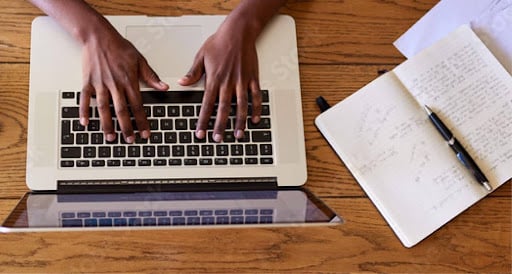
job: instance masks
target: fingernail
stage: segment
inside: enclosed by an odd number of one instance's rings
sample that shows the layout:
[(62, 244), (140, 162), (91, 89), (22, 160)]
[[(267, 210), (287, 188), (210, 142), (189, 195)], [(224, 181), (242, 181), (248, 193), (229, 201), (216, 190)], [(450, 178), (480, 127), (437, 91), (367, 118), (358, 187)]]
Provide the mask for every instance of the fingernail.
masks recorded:
[(217, 142), (222, 142), (222, 135), (220, 134), (215, 134), (213, 137), (214, 141)]
[(160, 87), (164, 89), (167, 88), (168, 88), (168, 84), (162, 81), (159, 82)]
[(252, 117), (252, 122), (255, 123), (259, 123), (260, 121), (260, 117), (259, 116), (256, 116)]
[(141, 133), (141, 137), (144, 139), (148, 139), (150, 136), (150, 132), (147, 130), (143, 130)]
[(109, 135), (108, 133), (106, 137), (107, 141), (112, 142), (116, 139), (116, 135), (111, 133)]
[(80, 119), (80, 124), (83, 126), (87, 126), (88, 124), (88, 119), (83, 117), (81, 118)]
[(205, 131), (203, 130), (197, 130), (196, 132), (196, 136), (198, 139), (202, 139), (205, 138)]
[(126, 137), (126, 142), (132, 144), (134, 141), (134, 136), (130, 136)]
[(243, 130), (237, 130), (235, 134), (235, 138), (236, 138), (238, 139), (243, 138), (244, 133)]

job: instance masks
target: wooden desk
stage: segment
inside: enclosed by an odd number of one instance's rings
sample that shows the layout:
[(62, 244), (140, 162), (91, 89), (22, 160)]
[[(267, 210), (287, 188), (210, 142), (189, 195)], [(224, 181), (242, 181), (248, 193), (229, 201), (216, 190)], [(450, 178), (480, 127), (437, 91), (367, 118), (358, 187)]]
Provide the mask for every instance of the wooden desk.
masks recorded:
[[(182, 230), (174, 231), (153, 230), (149, 231), (0, 234), (0, 272), (105, 272), (112, 271), (133, 272), (152, 271), (207, 272), (307, 272), (311, 271), (348, 272), (511, 272), (511, 183), (507, 184), (468, 210), (411, 250), (404, 248), (356, 182), (312, 124), (318, 112), (314, 99), (321, 94), (333, 103), (343, 99), (376, 77), (378, 70), (392, 68), (404, 60), (391, 43), (434, 5), (436, 0), (403, 0), (389, 1), (369, 0), (319, 1), (289, 1), (281, 12), (295, 17), (297, 26), (309, 178), (307, 186), (344, 217), (346, 224), (334, 227), (295, 228)], [(27, 189), (25, 185), (25, 170), (30, 32), (32, 18), (42, 13), (25, 1), (0, 0), (0, 219), (4, 218)], [(89, 1), (103, 14), (140, 14), (174, 16), (185, 14), (226, 14), (239, 2), (233, 0), (193, 1), (149, 0), (144, 1), (124, 0), (100, 1)]]

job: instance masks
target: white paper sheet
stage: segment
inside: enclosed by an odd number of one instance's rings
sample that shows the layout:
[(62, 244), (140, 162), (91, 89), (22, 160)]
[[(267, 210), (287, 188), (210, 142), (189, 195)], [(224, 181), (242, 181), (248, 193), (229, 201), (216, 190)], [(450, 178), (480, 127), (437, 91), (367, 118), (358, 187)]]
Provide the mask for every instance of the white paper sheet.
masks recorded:
[(395, 47), (406, 57), (409, 58), (426, 48), (463, 24), (470, 24), (472, 28), (475, 32), (484, 42), (506, 69), (510, 73), (512, 73), (512, 0), (442, 0), (406, 32), (394, 42)]

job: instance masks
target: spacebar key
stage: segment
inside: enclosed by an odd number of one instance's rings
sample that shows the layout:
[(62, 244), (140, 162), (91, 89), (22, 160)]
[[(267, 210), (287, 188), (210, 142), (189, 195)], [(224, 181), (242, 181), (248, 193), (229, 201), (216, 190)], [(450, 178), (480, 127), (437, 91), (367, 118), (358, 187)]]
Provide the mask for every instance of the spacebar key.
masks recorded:
[(142, 99), (143, 103), (146, 104), (172, 103), (201, 103), (204, 91), (199, 91), (190, 90), (186, 91), (141, 91)]

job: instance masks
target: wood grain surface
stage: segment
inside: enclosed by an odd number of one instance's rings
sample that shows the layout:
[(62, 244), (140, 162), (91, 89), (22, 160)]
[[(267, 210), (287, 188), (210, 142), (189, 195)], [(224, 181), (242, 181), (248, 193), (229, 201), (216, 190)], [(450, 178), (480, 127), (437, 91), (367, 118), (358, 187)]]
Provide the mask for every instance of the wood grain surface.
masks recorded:
[[(391, 43), (438, 2), (433, 0), (298, 0), (289, 2), (280, 12), (292, 15), (296, 19), (308, 168), (308, 188), (321, 198), (344, 218), (345, 223), (339, 226), (236, 229), (145, 230), (56, 233), (28, 233), (0, 234), (0, 272), (206, 272), (371, 272), (446, 273), (463, 272), (512, 273), (511, 250), (511, 186), (510, 182), (469, 209), (412, 249), (404, 248), (346, 168), (314, 126), (313, 121), (319, 112), (314, 99), (321, 94), (330, 102), (340, 101), (377, 77), (379, 70), (392, 68), (405, 60)], [(31, 21), (42, 13), (26, 1), (0, 0), (0, 220), (4, 219), (27, 189), (25, 185), (25, 170)], [(227, 14), (240, 2), (234, 0), (214, 1), (128, 0), (96, 1), (87, 1), (102, 13), (112, 15), (133, 15), (174, 16), (193, 14)]]

